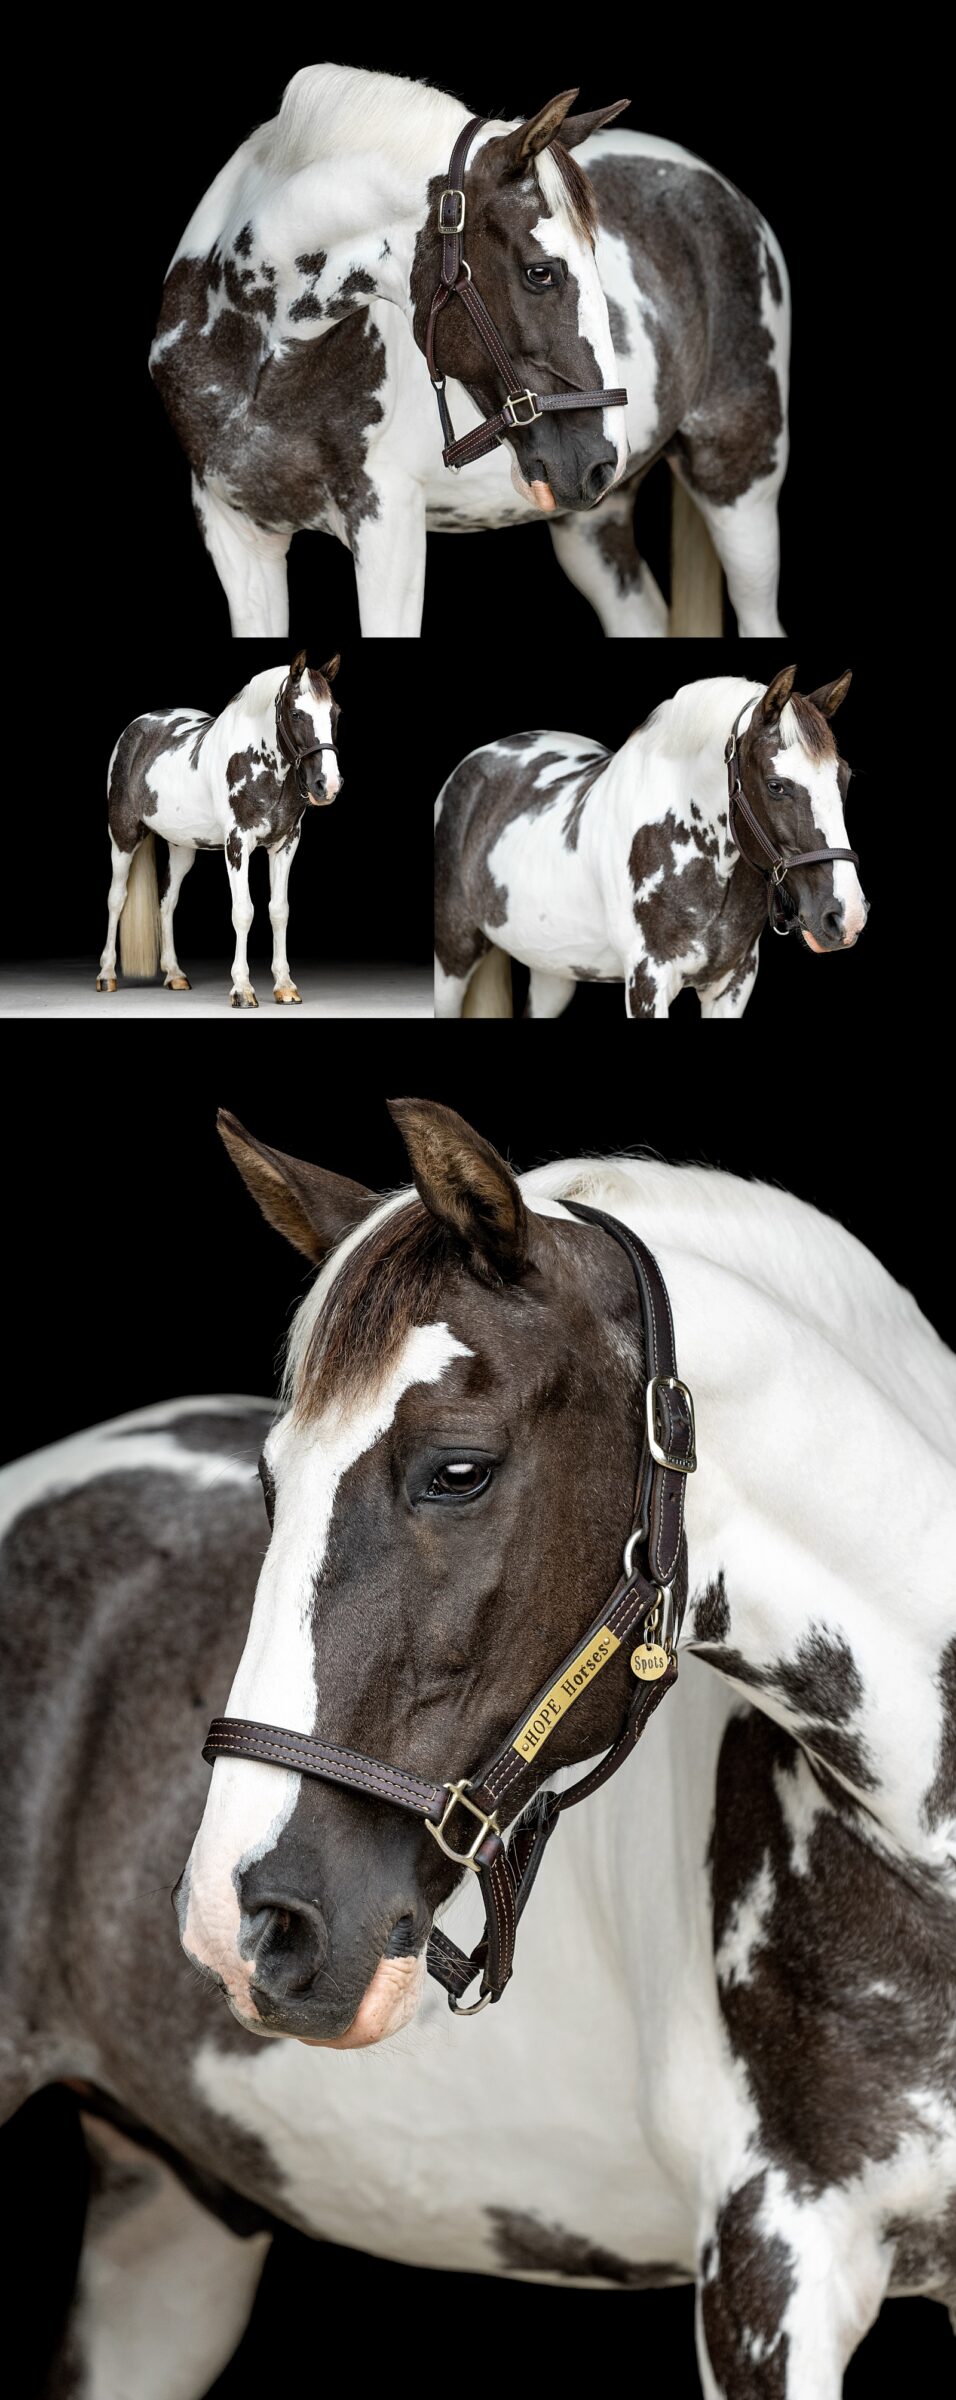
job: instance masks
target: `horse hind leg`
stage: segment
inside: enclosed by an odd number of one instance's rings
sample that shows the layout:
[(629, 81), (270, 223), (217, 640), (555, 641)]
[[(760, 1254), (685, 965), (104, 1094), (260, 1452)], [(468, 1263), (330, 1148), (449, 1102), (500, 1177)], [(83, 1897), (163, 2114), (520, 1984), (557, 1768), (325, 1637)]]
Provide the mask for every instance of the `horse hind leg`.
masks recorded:
[(173, 923), (175, 909), (182, 883), (195, 861), (195, 852), (187, 845), (169, 843), (166, 873), (160, 895), (160, 920), (161, 942), (160, 966), (164, 976), (165, 988), (175, 990), (190, 990), (190, 986), (178, 963), (174, 946)]
[(111, 845), (112, 868), (108, 904), (108, 928), (106, 941), (101, 955), (96, 982), (96, 991), (115, 992), (117, 988), (116, 965), (117, 933), (127, 894), (127, 888), (134, 855), (134, 851), (124, 851), (112, 840)]
[(247, 2323), (271, 2238), (267, 2232), (238, 2235), (188, 2192), (170, 2167), (113, 2125), (85, 2116), (82, 2121), (91, 2163), (90, 2199), (73, 2307), (45, 2392), (50, 2400), (200, 2400), (232, 2357)]
[(616, 488), (594, 510), (550, 519), (549, 528), (557, 560), (571, 583), (593, 606), (606, 636), (625, 638), (667, 636), (668, 610), (655, 579), (637, 549), (634, 526), (634, 504), (640, 477), (634, 477)]
[(232, 633), (237, 638), (262, 637), (284, 638), (288, 633), (289, 615), (287, 559), (291, 533), (266, 531), (214, 494), (194, 477), (192, 484), (194, 510), (203, 539), (213, 561), (228, 602)]
[(525, 1013), (528, 1018), (557, 1018), (566, 1010), (574, 996), (576, 986), (574, 980), (560, 975), (533, 970), (531, 974), (528, 998)]

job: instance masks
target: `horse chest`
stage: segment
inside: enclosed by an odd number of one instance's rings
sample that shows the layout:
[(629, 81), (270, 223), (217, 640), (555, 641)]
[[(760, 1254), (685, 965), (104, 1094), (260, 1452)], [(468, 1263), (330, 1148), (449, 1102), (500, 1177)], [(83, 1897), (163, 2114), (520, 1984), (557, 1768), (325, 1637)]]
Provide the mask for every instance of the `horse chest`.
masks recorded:
[[(357, 310), (329, 329), (323, 339), (289, 342), (276, 352), (268, 346), (270, 320), (265, 307), (270, 292), (262, 269), (245, 299), (233, 283), (234, 299), (209, 318), (210, 295), (217, 300), (223, 262), (216, 250), (206, 260), (182, 259), (175, 264), (166, 286), (151, 370), (178, 435), (201, 481), (212, 483), (256, 524), (269, 530), (316, 526), (353, 539), (365, 516), (377, 514), (378, 500), (364, 461), (369, 435), (383, 423), (388, 373), (384, 340), (367, 312)], [(254, 261), (241, 272), (256, 275)]]

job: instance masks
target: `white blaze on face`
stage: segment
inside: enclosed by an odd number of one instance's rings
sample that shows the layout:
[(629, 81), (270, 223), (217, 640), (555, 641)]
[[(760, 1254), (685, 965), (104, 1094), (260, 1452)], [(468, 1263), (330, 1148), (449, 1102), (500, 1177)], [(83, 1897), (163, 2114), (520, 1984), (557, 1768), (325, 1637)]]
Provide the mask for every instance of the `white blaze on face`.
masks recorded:
[[(314, 1607), (321, 1607), (321, 1580), (336, 1497), (344, 1474), (387, 1432), (403, 1394), (414, 1384), (437, 1382), (453, 1359), (472, 1355), (443, 1322), (413, 1329), (380, 1388), (363, 1403), (346, 1409), (330, 1407), (312, 1424), (301, 1428), (290, 1412), (269, 1435), (268, 1456), (276, 1490), (274, 1531), (260, 1576), (246, 1644), (224, 1713), (302, 1732), (314, 1729), (321, 1696), (316, 1687), (312, 1624)], [(240, 1909), (236, 1885), (241, 1871), (270, 1852), (295, 1809), (301, 1782), (299, 1774), (254, 1761), (219, 1758), (214, 1765), (205, 1809), (188, 1867), (188, 1898), (181, 1939), (189, 1955), (221, 1977), (233, 2003), (246, 2018), (256, 2017), (250, 1989), (254, 1967), (239, 1953)], [(335, 1741), (334, 1698), (322, 1714), (323, 1730)]]
[[(294, 706), (312, 719), (315, 742), (329, 743), (333, 741), (331, 700), (319, 700), (310, 687), (307, 673), (302, 678), (295, 696)], [(338, 793), (342, 781), (335, 751), (326, 749), (316, 763), (324, 774), (327, 796), (331, 801)]]
[[(800, 746), (797, 752), (792, 746), (783, 748), (775, 754), (770, 767), (771, 776), (794, 779), (808, 791), (812, 805), (813, 821), (822, 836), (822, 846), (837, 848), (851, 847), (846, 826), (836, 758), (813, 758)], [(862, 930), (867, 916), (864, 896), (854, 864), (848, 860), (833, 862), (829, 869), (822, 867), (817, 872), (832, 875), (833, 898), (843, 907), (845, 942), (851, 942)]]
[[(617, 383), (618, 375), (605, 295), (599, 278), (594, 251), (586, 235), (580, 231), (569, 209), (563, 180), (558, 166), (546, 150), (536, 158), (537, 178), (547, 213), (543, 213), (531, 229), (533, 241), (539, 246), (542, 258), (563, 259), (578, 289), (577, 330), (582, 341), (588, 344), (596, 363), (595, 382), (609, 388)], [(600, 421), (605, 438), (616, 447), (615, 481), (619, 478), (627, 463), (626, 410), (617, 408), (603, 411)], [(545, 366), (548, 359), (548, 298), (545, 293), (540, 302), (542, 328), (540, 356)], [(522, 480), (516, 459), (512, 453), (512, 481), (525, 499), (538, 497)], [(599, 416), (596, 410), (587, 413), (596, 425)]]

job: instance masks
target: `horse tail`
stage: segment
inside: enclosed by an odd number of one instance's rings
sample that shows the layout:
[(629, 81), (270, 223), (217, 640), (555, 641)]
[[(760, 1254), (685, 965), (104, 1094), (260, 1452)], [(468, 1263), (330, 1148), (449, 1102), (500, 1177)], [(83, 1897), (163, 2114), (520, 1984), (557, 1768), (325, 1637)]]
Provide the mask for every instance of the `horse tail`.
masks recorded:
[(508, 955), (493, 946), (482, 959), (468, 986), (462, 1009), (462, 1017), (509, 1018), (513, 1016), (513, 1004), (511, 962)]
[(133, 857), (119, 929), (121, 967), (124, 975), (150, 978), (158, 969), (160, 924), (154, 834), (150, 831), (144, 837)]
[(720, 637), (723, 630), (723, 572), (702, 515), (677, 477), (672, 475), (671, 568), (671, 598), (669, 632), (672, 637)]

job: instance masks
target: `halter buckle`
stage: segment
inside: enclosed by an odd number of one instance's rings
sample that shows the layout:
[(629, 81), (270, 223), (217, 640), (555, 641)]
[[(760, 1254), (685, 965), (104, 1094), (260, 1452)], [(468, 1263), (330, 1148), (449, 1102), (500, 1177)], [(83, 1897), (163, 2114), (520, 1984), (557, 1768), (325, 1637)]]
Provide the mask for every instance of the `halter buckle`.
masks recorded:
[[(438, 1826), (426, 1817), (427, 1829), (445, 1856), (458, 1866), (468, 1866), (476, 1873), (482, 1872), (475, 1855), (488, 1834), (493, 1833), (501, 1840), (501, 1830), (494, 1813), (486, 1814), (467, 1796), (471, 1787), (467, 1780), (444, 1783), (449, 1798)], [(470, 1847), (465, 1851), (455, 1850), (444, 1838), (445, 1829), (453, 1812), (458, 1807), (463, 1808), (478, 1820), (478, 1830)]]
[[(510, 425), (517, 429), (524, 429), (540, 418), (544, 412), (537, 405), (537, 395), (526, 390), (520, 394), (508, 396), (503, 404), (502, 413)], [(526, 416), (518, 416), (515, 412), (523, 403), (527, 403), (530, 413)]]
[[(442, 192), (438, 206), (438, 224), (440, 232), (460, 234), (464, 230), (466, 206), (465, 193), (461, 188), (448, 187)], [(456, 204), (457, 216), (452, 220), (445, 217), (445, 202), (452, 202)]]
[[(646, 1424), (648, 1447), (655, 1462), (668, 1469), (685, 1474), (696, 1471), (696, 1433), (693, 1400), (688, 1386), (678, 1377), (657, 1374), (649, 1380), (646, 1393)], [(657, 1390), (661, 1387), (678, 1391), (683, 1395), (688, 1410), (691, 1447), (689, 1456), (683, 1458), (670, 1456), (658, 1443), (656, 1427), (656, 1404)]]

